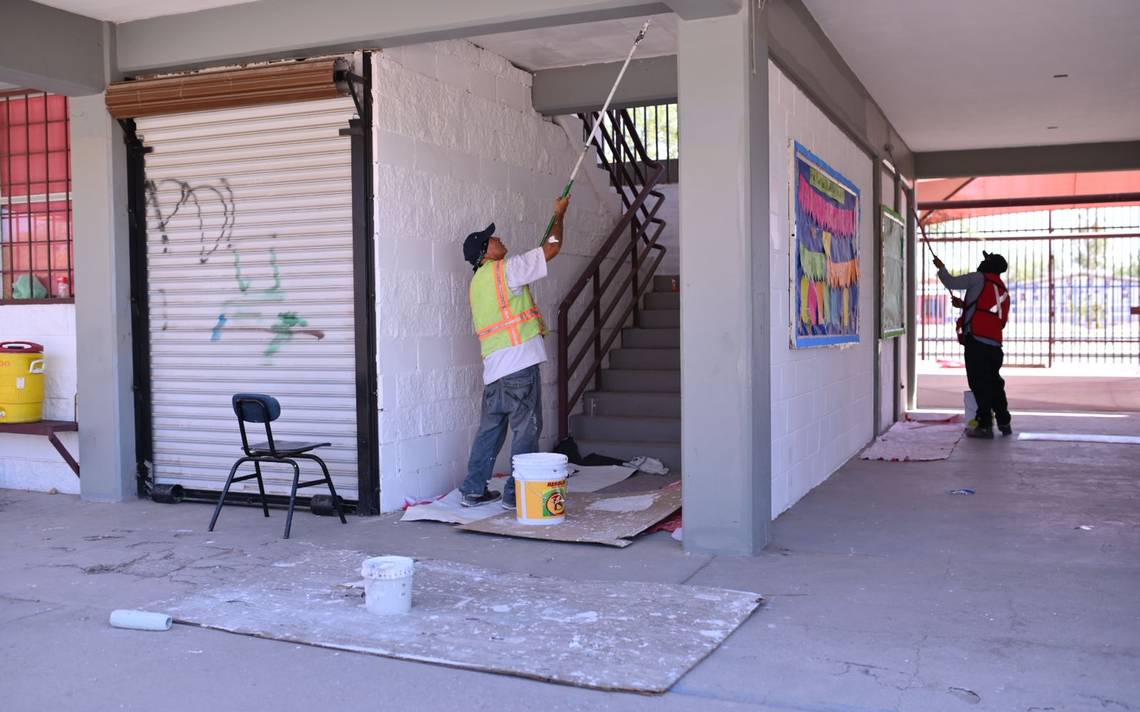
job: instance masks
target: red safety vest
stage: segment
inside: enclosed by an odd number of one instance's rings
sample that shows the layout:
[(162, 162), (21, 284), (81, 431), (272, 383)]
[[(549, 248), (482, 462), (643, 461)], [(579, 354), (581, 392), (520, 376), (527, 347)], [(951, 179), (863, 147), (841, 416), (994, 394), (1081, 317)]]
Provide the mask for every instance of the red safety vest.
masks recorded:
[[(1003, 329), (1008, 320), (1010, 301), (1006, 286), (1000, 278), (990, 273), (983, 273), (985, 284), (980, 295), (974, 303), (966, 306), (957, 321), (956, 326), (959, 343), (964, 343), (967, 335), (971, 334), (975, 336), (991, 340), (1001, 344)], [(968, 323), (965, 319), (970, 311), (970, 306), (975, 306)]]

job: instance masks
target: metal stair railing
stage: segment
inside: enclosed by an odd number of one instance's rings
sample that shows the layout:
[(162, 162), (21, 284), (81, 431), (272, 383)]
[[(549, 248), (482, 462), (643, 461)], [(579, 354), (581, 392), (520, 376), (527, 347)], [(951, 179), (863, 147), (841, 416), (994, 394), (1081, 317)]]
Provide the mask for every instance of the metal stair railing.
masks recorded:
[[(663, 164), (649, 157), (628, 110), (610, 110), (604, 118), (594, 143), (602, 166), (609, 172), (612, 184), (620, 195), (625, 211), (606, 240), (570, 289), (560, 306), (558, 314), (559, 351), (558, 362), (558, 428), (560, 441), (568, 436), (570, 414), (589, 386), (600, 387), (602, 364), (622, 328), (632, 316), (635, 325), (639, 322), (641, 296), (652, 283), (654, 274), (665, 256), (666, 248), (657, 243), (666, 223), (656, 216), (666, 196), (655, 188), (666, 170)], [(589, 128), (598, 117), (598, 112), (578, 115)], [(593, 357), (588, 366), (582, 366), (591, 353)], [(619, 275), (624, 275), (615, 288), (611, 289)]]

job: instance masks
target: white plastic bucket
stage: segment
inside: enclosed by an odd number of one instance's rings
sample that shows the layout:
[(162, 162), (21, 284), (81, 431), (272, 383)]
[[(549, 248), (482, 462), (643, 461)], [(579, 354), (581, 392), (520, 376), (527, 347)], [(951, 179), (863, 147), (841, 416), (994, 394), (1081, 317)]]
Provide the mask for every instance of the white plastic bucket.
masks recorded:
[(406, 614), (411, 610), (412, 589), (414, 569), (414, 561), (411, 557), (395, 556), (380, 556), (367, 559), (362, 563), (361, 573), (365, 584), (365, 602), (367, 610), (371, 613), (381, 615)]
[(977, 405), (975, 397), (971, 390), (967, 390), (963, 392), (965, 416), (965, 421), (970, 421), (975, 419), (977, 411)]
[(516, 518), (519, 523), (534, 525), (552, 525), (564, 522), (566, 500), (567, 456), (554, 453), (531, 453), (517, 455), (512, 458), (513, 474), (516, 481)]

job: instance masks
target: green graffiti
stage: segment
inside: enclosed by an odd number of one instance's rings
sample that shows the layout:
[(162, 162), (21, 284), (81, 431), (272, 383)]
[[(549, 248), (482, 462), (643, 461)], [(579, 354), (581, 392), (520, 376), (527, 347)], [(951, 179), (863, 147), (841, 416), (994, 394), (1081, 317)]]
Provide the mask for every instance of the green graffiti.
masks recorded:
[(240, 252), (234, 249), (234, 262), (235, 280), (237, 283), (239, 291), (245, 293), (248, 289), (250, 285), (250, 281), (243, 279), (241, 274), (240, 257)]
[(271, 356), (278, 352), (281, 346), (294, 338), (296, 329), (309, 326), (306, 321), (293, 312), (278, 313), (278, 321), (269, 328), (275, 336), (267, 347), (264, 356)]

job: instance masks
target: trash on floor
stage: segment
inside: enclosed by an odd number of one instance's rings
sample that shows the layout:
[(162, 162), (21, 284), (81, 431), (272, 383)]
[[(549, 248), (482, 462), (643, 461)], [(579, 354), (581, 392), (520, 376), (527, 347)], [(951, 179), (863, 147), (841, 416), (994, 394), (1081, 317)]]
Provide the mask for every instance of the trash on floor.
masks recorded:
[[(460, 505), (461, 496), (457, 488), (438, 499), (410, 505), (401, 518), (400, 522), (423, 521), (434, 521), (457, 524), (466, 524), (504, 513), (497, 502), (478, 507), (464, 507)], [(627, 479), (636, 471), (634, 468), (617, 465), (595, 466), (571, 466), (566, 487), (570, 493), (594, 492)], [(501, 492), (506, 480), (505, 476), (495, 476), (488, 484), (489, 489)]]
[(1094, 529), (1094, 527), (1089, 525), (1078, 525), (1075, 529), (1086, 531), (1090, 531)]
[(1098, 434), (1049, 433), (1021, 432), (1017, 435), (1019, 440), (1057, 441), (1070, 442), (1080, 442), (1122, 444), (1140, 444), (1140, 436), (1131, 436)]
[(928, 461), (948, 459), (964, 432), (960, 425), (949, 423), (913, 421), (898, 421), (887, 432), (877, 438), (860, 456), (864, 460), (905, 461)]
[(172, 619), (170, 615), (154, 612), (124, 609), (119, 609), (111, 612), (109, 622), (112, 627), (134, 630), (147, 631), (166, 631), (172, 627)]
[(329, 549), (318, 556), (302, 555), (291, 568), (255, 567), (223, 584), (216, 584), (162, 603), (178, 622), (250, 636), (607, 690), (662, 694), (695, 665), (711, 653), (764, 602), (759, 594), (697, 586), (643, 582), (596, 582), (511, 573), (438, 560), (417, 560), (411, 610), (405, 615), (377, 617), (369, 613), (358, 590), (339, 583), (356, 577), (366, 553)]
[(969, 488), (961, 488), (949, 491), (948, 494), (953, 495), (972, 495), (976, 494), (976, 490)]
[(517, 523), (514, 512), (501, 512), (494, 516), (462, 525), (459, 529), (503, 536), (582, 543), (593, 543), (624, 548), (632, 543), (631, 539), (681, 509), (681, 489), (667, 488), (644, 493), (619, 495), (594, 493), (580, 493), (568, 498), (564, 522), (556, 526), (526, 525)]
[(645, 456), (638, 456), (624, 463), (624, 465), (628, 466), (649, 474), (660, 475), (667, 475), (670, 471), (668, 467), (658, 459)]

